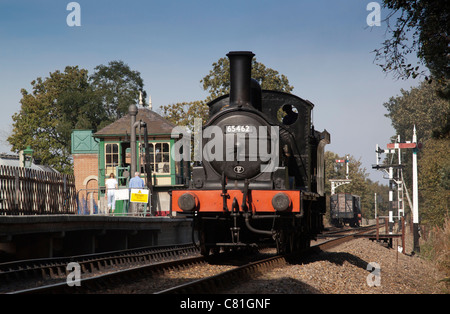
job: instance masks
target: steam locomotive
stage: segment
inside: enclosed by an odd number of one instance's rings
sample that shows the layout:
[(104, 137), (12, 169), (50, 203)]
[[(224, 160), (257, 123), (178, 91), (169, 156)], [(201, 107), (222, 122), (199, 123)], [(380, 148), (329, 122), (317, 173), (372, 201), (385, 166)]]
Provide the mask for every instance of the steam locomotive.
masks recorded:
[(192, 179), (187, 189), (172, 191), (172, 211), (194, 217), (194, 227), (198, 234), (202, 254), (206, 256), (224, 250), (275, 244), (279, 253), (295, 252), (310, 246), (310, 242), (323, 228), (323, 216), (326, 210), (324, 183), (324, 146), (330, 143), (330, 134), (325, 130), (321, 132), (316, 131), (311, 122), (312, 103), (292, 94), (276, 91), (262, 90), (259, 83), (251, 77), (253, 52), (234, 51), (227, 54), (230, 62), (230, 93), (209, 102), (209, 119), (202, 129), (202, 163), (192, 168)]

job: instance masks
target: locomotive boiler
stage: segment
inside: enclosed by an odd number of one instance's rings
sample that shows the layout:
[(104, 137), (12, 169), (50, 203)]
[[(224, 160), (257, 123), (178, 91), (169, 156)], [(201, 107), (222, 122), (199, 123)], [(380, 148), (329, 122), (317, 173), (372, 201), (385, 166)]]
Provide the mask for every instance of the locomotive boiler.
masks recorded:
[(253, 52), (235, 51), (227, 54), (230, 61), (230, 93), (209, 102), (209, 119), (202, 129), (202, 162), (192, 168), (192, 179), (187, 190), (172, 190), (172, 211), (193, 217), (195, 230), (198, 234), (202, 254), (207, 255), (222, 250), (255, 247), (265, 244), (275, 244), (279, 253), (295, 252), (310, 246), (310, 242), (323, 229), (323, 218), (326, 208), (324, 185), (324, 146), (330, 142), (330, 134), (325, 130), (321, 132), (315, 130), (311, 122), (312, 103), (292, 94), (276, 91), (262, 90), (258, 82), (250, 77)]

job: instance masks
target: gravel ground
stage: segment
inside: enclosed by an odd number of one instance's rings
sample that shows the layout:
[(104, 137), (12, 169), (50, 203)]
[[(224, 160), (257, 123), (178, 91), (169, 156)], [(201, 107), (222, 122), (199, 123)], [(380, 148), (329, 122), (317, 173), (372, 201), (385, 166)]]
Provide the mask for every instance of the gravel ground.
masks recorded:
[[(261, 275), (252, 281), (244, 282), (232, 289), (223, 292), (229, 294), (252, 294), (256, 295), (267, 294), (436, 294), (449, 293), (450, 287), (440, 280), (446, 276), (439, 272), (433, 263), (416, 256), (404, 255), (370, 240), (366, 239), (357, 239), (340, 245), (327, 251), (307, 257), (299, 258), (296, 263), (277, 268)], [(231, 265), (211, 265), (203, 264), (181, 270), (177, 269), (169, 271), (162, 275), (156, 275), (152, 278), (139, 280), (132, 284), (105, 291), (103, 293), (126, 294), (147, 294), (203, 277), (213, 275), (235, 267)], [(406, 252), (412, 252), (412, 239), (408, 233)], [(368, 265), (376, 262), (378, 269), (374, 269)], [(394, 247), (398, 244), (394, 238)]]
[[(416, 256), (403, 255), (394, 249), (389, 249), (382, 245), (367, 239), (358, 239), (340, 245), (328, 251), (299, 259), (296, 264), (289, 264), (265, 273), (251, 281), (242, 283), (231, 290), (223, 291), (228, 294), (373, 294), (440, 294), (449, 292), (449, 288), (441, 281), (445, 276), (437, 270), (433, 263)], [(235, 267), (228, 265), (199, 265), (183, 270), (176, 270), (170, 271), (164, 275), (158, 275), (150, 279), (140, 280), (131, 285), (110, 290), (104, 293), (137, 294), (148, 294), (175, 285), (225, 271)], [(411, 252), (412, 239), (408, 238), (406, 252)], [(375, 263), (379, 270), (368, 267), (368, 263)], [(394, 247), (397, 242), (394, 238)]]
[[(440, 280), (445, 276), (438, 272), (432, 262), (424, 260), (416, 256), (410, 256), (399, 253), (394, 249), (389, 249), (375, 242), (365, 239), (358, 239), (340, 245), (328, 251), (307, 258), (297, 264), (292, 264), (278, 268), (262, 275), (253, 281), (243, 284), (226, 293), (277, 294), (300, 294), (304, 293), (315, 294), (432, 294), (448, 293), (449, 289)], [(373, 269), (367, 270), (368, 263), (378, 263), (379, 271)], [(394, 238), (394, 248), (396, 243)], [(409, 238), (408, 242), (413, 242)]]
[(135, 283), (129, 284), (104, 291), (103, 293), (110, 294), (150, 294), (162, 290), (193, 281), (202, 278), (215, 275), (236, 267), (232, 266), (224, 265), (216, 265), (212, 266), (205, 263), (205, 264), (196, 265), (185, 269), (175, 269), (166, 271), (164, 274), (154, 276), (149, 278), (145, 278), (141, 280), (137, 280)]

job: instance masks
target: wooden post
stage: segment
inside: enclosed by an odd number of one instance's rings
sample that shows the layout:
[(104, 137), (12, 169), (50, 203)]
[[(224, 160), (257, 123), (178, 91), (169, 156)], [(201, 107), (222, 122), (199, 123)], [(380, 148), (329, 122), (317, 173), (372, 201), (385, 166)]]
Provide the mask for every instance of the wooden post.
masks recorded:
[(376, 239), (378, 243), (379, 240), (379, 217), (377, 217), (376, 220)]
[(405, 238), (405, 220), (404, 216), (401, 217), (402, 231), (402, 253), (405, 254), (406, 254), (405, 243), (406, 243)]

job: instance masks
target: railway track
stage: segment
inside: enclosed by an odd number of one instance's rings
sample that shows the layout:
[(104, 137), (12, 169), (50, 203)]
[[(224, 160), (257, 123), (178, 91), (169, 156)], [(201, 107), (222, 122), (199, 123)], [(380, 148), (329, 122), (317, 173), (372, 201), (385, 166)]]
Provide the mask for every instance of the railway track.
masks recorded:
[[(18, 294), (51, 293), (95, 293), (107, 290), (116, 285), (120, 285), (124, 286), (128, 283), (132, 283), (147, 276), (151, 277), (162, 274), (166, 271), (191, 267), (194, 265), (208, 265), (202, 256), (179, 259), (168, 262), (154, 263), (150, 265), (141, 266), (126, 270), (122, 270), (103, 275), (80, 279), (79, 285), (70, 286), (65, 282), (12, 292)], [(224, 272), (178, 285), (165, 288), (152, 292), (158, 294), (179, 294), (202, 293), (210, 293), (222, 290), (226, 290), (229, 285), (240, 281), (252, 278), (269, 269), (278, 267), (288, 263), (299, 255), (283, 255), (281, 256), (273, 256), (259, 260), (246, 263), (245, 265), (235, 267)], [(368, 228), (356, 229), (350, 234), (337, 237), (336, 233), (332, 234), (332, 239), (313, 246), (301, 254), (306, 255), (319, 251), (327, 250), (344, 242), (352, 240), (356, 234), (370, 232), (374, 227)], [(347, 234), (350, 230), (342, 230)]]
[(328, 238), (339, 237), (346, 234), (351, 234), (354, 232), (369, 232), (375, 230), (376, 226), (377, 225), (367, 225), (369, 226), (364, 226), (356, 228), (350, 227), (345, 227), (341, 228), (331, 227), (327, 230), (318, 235), (317, 238)]
[[(269, 269), (275, 268), (290, 263), (299, 256), (298, 252), (297, 254), (284, 255), (276, 256), (247, 264), (220, 274), (175, 287), (163, 290), (156, 293), (157, 294), (182, 294), (205, 293), (210, 293), (215, 289), (217, 290), (226, 289), (229, 284), (237, 281), (244, 280), (254, 277), (263, 272)], [(351, 229), (330, 232), (328, 236), (333, 235), (334, 239), (328, 240), (315, 245), (301, 252), (300, 254), (306, 256), (315, 252), (327, 250), (353, 239), (355, 235), (372, 231), (375, 226), (369, 226), (351, 230)], [(337, 236), (338, 233), (350, 233), (342, 236)], [(324, 238), (328, 235), (324, 233)]]
[(183, 244), (185, 245), (147, 247), (125, 250), (76, 256), (27, 260), (4, 263), (0, 263), (0, 282), (4, 283), (0, 288), (0, 292), (6, 292), (13, 288), (8, 288), (8, 285), (15, 284), (20, 281), (22, 286), (30, 285), (35, 281), (37, 285), (41, 285), (50, 282), (65, 280), (68, 273), (68, 265), (76, 262), (80, 270), (80, 274), (84, 277), (100, 272), (113, 271), (119, 268), (127, 268), (141, 264), (156, 263), (167, 260), (177, 259), (183, 256), (198, 254), (198, 249), (192, 244)]

